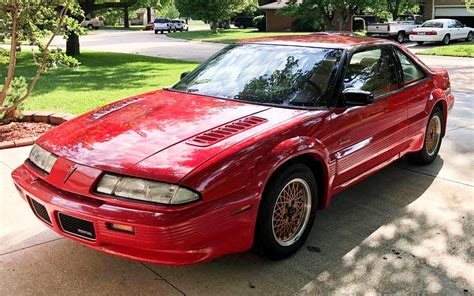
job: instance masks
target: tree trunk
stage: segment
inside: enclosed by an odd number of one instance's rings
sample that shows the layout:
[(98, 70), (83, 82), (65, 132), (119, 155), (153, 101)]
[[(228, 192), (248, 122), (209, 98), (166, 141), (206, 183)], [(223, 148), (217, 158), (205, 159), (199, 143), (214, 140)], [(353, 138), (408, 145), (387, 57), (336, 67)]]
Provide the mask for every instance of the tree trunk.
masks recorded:
[(151, 17), (152, 19), (151, 12), (152, 14), (151, 7), (148, 7), (146, 8), (147, 16), (147, 23), (148, 23), (152, 22)]
[(80, 49), (79, 36), (76, 34), (72, 32), (70, 32), (68, 36), (68, 37), (66, 45), (66, 54), (69, 56), (75, 56), (80, 55)]
[(387, 7), (389, 11), (392, 15), (394, 21), (398, 16), (399, 8), (400, 8), (401, 0), (390, 0), (388, 1), (387, 2)]
[(0, 83), (4, 83), (3, 87), (0, 93), (0, 108), (2, 108), (7, 96), (9, 88), (14, 76), (16, 64), (17, 37), (18, 37), (17, 31), (18, 23), (18, 15), (19, 9), (17, 1), (12, 1), (13, 10), (12, 11), (12, 21), (11, 42), (9, 56), (9, 64), (5, 81), (0, 81)]
[(130, 27), (129, 20), (129, 11), (128, 7), (124, 7), (124, 28), (128, 28)]
[(354, 13), (352, 9), (348, 7), (338, 11), (334, 11), (331, 17), (326, 17), (326, 25), (325, 30), (328, 31), (342, 32), (347, 31), (352, 31), (352, 20)]

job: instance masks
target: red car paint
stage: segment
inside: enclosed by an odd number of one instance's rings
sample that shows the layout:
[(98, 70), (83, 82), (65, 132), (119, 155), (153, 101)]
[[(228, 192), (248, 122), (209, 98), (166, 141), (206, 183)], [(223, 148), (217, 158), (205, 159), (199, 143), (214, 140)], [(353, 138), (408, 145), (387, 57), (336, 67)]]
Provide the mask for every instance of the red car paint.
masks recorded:
[[(266, 183), (275, 170), (291, 159), (302, 156), (309, 157), (319, 165), (322, 173), (319, 209), (327, 208), (333, 196), (409, 152), (421, 150), (429, 115), (436, 104), (441, 104), (445, 118), (443, 129), (444, 136), (447, 110), (453, 105), (454, 97), (450, 94), (449, 79), (445, 70), (430, 69), (402, 47), (386, 41), (333, 35), (317, 35), (255, 39), (244, 42), (342, 48), (347, 52), (369, 46), (388, 44), (402, 49), (426, 71), (428, 78), (411, 85), (399, 85), (400, 89), (384, 98), (364, 107), (332, 107), (324, 110), (276, 107), (253, 104), (167, 90), (160, 90), (137, 96), (94, 110), (53, 129), (37, 141), (38, 145), (59, 156), (50, 174), (43, 173), (27, 160), (11, 174), (22, 197), (30, 203), (32, 198), (46, 207), (52, 221), (49, 227), (63, 235), (95, 249), (122, 257), (155, 263), (177, 265), (198, 263), (226, 254), (244, 251), (252, 247), (256, 220), (260, 199)], [(102, 195), (95, 192), (95, 186), (105, 171), (178, 184), (201, 193), (202, 199), (189, 204), (173, 206), (158, 205)], [(57, 218), (59, 212), (90, 221), (95, 225), (96, 241), (89, 241), (62, 231)], [(212, 135), (217, 130), (250, 117), (259, 118), (254, 125), (213, 141), (208, 145), (196, 145), (195, 138)], [(134, 234), (109, 229), (109, 223), (119, 223), (134, 227)]]

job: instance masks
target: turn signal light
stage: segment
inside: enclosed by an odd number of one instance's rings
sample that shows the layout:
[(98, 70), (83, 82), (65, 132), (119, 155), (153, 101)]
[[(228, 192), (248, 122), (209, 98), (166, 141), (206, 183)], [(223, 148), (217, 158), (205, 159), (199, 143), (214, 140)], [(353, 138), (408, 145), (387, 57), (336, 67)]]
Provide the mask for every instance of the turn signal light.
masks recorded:
[(126, 225), (115, 223), (107, 223), (107, 227), (109, 230), (113, 230), (133, 234), (135, 233), (135, 230), (133, 226)]

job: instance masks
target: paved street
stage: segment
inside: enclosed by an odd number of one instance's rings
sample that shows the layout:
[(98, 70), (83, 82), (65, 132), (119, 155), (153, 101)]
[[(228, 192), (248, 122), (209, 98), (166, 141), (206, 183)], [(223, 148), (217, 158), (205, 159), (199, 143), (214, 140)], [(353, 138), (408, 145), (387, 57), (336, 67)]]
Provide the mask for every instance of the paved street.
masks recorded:
[[(96, 294), (215, 295), (277, 294), (290, 295), (369, 293), (381, 293), (467, 295), (474, 293), (474, 175), (474, 104), (473, 99), (474, 59), (421, 57), (429, 66), (449, 68), (456, 99), (455, 108), (449, 117), (447, 133), (438, 158), (432, 165), (422, 167), (412, 165), (403, 159), (337, 196), (327, 210), (319, 212), (309, 238), (302, 250), (287, 260), (276, 262), (265, 260), (250, 252), (226, 256), (205, 264), (187, 267), (170, 267), (138, 263), (117, 258), (94, 251), (55, 234), (35, 218), (28, 206), (17, 194), (9, 176), (12, 170), (27, 157), (30, 147), (0, 150), (0, 295), (47, 294), (56, 293), (61, 295)], [(153, 41), (125, 44), (121, 36), (108, 38), (110, 47), (106, 47), (97, 35), (84, 36), (82, 42), (83, 49), (112, 50), (121, 43), (123, 51), (160, 56), (199, 60), (223, 46), (218, 44), (205, 44), (173, 40), (148, 32), (138, 32)], [(160, 43), (180, 44), (182, 50), (173, 50), (173, 45)]]
[[(81, 49), (86, 50), (91, 50), (115, 52), (129, 53), (166, 58), (177, 59), (201, 62), (220, 49), (226, 47), (223, 44), (191, 41), (167, 37), (166, 34), (156, 34), (152, 31), (124, 31), (116, 30), (102, 31), (100, 30), (89, 35), (80, 36), (80, 41)], [(65, 47), (65, 41), (61, 38), (55, 38), (53, 45), (58, 46)]]

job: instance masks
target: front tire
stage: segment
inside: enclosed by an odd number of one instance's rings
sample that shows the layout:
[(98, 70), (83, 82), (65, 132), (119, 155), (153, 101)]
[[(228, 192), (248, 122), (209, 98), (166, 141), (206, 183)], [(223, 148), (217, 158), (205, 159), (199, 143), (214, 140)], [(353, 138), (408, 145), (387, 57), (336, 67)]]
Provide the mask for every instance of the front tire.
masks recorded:
[(87, 26), (88, 30), (93, 30), (94, 28), (92, 24), (90, 24)]
[(450, 35), (448, 34), (446, 34), (443, 39), (442, 42), (443, 45), (448, 45), (450, 42)]
[(314, 221), (318, 198), (317, 184), (314, 176), (310, 169), (305, 165), (299, 163), (295, 163), (288, 166), (271, 178), (263, 195), (257, 220), (255, 235), (255, 245), (258, 251), (263, 255), (273, 260), (280, 260), (286, 258), (299, 250), (307, 238), (311, 230)]
[(443, 116), (442, 111), (437, 107), (432, 113), (428, 121), (425, 133), (425, 137), (422, 149), (414, 154), (410, 155), (411, 160), (416, 163), (424, 165), (432, 163), (436, 158), (440, 149), (442, 141), (442, 136), (441, 136), (443, 124)]
[(420, 46), (424, 44), (424, 42), (422, 41), (417, 41), (417, 44)]
[(473, 39), (473, 33), (474, 32), (470, 31), (467, 36), (465, 40), (467, 42), (471, 42)]

